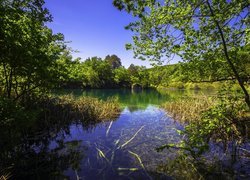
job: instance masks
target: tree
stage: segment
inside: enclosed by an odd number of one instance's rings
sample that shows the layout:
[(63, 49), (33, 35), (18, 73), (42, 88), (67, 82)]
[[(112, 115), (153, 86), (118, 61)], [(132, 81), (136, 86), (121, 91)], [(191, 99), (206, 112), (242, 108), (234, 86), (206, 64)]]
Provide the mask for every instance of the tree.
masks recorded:
[(130, 77), (127, 69), (126, 69), (122, 66), (120, 67), (115, 69), (114, 72), (114, 80), (118, 85), (120, 87), (129, 87), (130, 83)]
[(236, 78), (245, 96), (245, 101), (250, 109), (250, 100), (249, 95), (245, 87), (241, 74), (237, 68), (237, 64), (239, 59), (239, 53), (250, 41), (250, 2), (245, 0), (232, 0), (228, 1), (222, 0), (215, 1), (211, 0), (199, 0), (195, 1), (185, 0), (137, 0), (133, 1), (121, 0), (114, 0), (113, 3), (119, 10), (125, 10), (137, 17), (137, 21), (130, 24), (126, 27), (136, 33), (133, 37), (134, 44), (128, 44), (127, 49), (133, 49), (135, 56), (141, 59), (149, 58), (153, 61), (162, 62), (164, 58), (171, 58), (173, 54), (179, 55), (184, 61), (191, 62), (198, 62), (203, 61), (207, 63), (213, 60), (218, 60), (226, 62), (231, 75)]
[(58, 87), (69, 88), (81, 88), (86, 80), (86, 78), (85, 73), (84, 75), (85, 70), (83, 67), (83, 63), (81, 62), (81, 58), (79, 58), (73, 59), (72, 54), (71, 55), (72, 50), (69, 48), (67, 48), (61, 53), (57, 61), (56, 62), (56, 71), (57, 69), (56, 75), (55, 75), (58, 82), (56, 83), (60, 86)]
[(96, 88), (105, 87), (109, 87), (113, 86), (113, 73), (111, 65), (106, 61), (104, 61), (100, 58), (96, 57), (91, 57), (93, 58), (88, 58), (83, 64), (85, 71), (84, 73), (87, 79), (86, 87), (87, 86), (88, 86)]
[(64, 47), (63, 42), (63, 34), (53, 34), (51, 29), (50, 29), (44, 24), (52, 20), (48, 10), (43, 7), (45, 1), (41, 0), (15, 0), (11, 1), (3, 0), (0, 3), (0, 72), (2, 77), (2, 85), (3, 93), (9, 98), (13, 97), (17, 99), (39, 87), (48, 87), (54, 76), (54, 66), (58, 56)]
[(112, 56), (108, 55), (105, 57), (105, 61), (107, 61), (112, 67), (112, 69), (115, 69), (121, 67), (122, 63), (121, 64), (121, 60), (118, 56), (114, 55), (110, 55)]

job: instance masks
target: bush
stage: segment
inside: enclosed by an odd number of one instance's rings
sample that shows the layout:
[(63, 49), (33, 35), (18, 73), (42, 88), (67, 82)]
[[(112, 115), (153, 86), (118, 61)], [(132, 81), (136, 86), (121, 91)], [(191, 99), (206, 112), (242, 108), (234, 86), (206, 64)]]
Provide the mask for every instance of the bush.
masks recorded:
[[(208, 98), (194, 98), (180, 99), (179, 101), (167, 103), (163, 105), (163, 109), (164, 108), (176, 119), (187, 124), (181, 134), (185, 135), (185, 139), (177, 146), (185, 150), (187, 150), (195, 157), (199, 156), (209, 149), (209, 143), (212, 141), (216, 143), (219, 142), (224, 145), (224, 149), (228, 149), (230, 142), (233, 142), (238, 145), (243, 142), (244, 137), (247, 133), (248, 129), (242, 127), (247, 127), (246, 124), (250, 119), (248, 110), (246, 105), (244, 101), (244, 96), (238, 92), (233, 94), (231, 88), (228, 90), (224, 90), (219, 93), (216, 99)], [(169, 148), (169, 145), (165, 146)]]
[(184, 83), (180, 82), (172, 82), (168, 84), (169, 89), (170, 88), (183, 89), (184, 89)]
[(20, 127), (21, 124), (26, 124), (34, 119), (37, 113), (29, 111), (22, 106), (20, 105), (16, 102), (10, 99), (4, 98), (0, 98), (0, 126), (2, 126), (9, 127), (13, 125), (13, 123), (18, 122)]

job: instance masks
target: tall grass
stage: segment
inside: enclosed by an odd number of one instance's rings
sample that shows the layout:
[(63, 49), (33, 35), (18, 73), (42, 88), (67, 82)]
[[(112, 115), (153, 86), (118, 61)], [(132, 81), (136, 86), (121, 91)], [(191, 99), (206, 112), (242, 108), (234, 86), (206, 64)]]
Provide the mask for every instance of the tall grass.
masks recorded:
[(49, 98), (45, 99), (41, 102), (39, 106), (43, 106), (42, 107), (43, 112), (41, 114), (44, 119), (44, 120), (48, 120), (56, 118), (57, 119), (66, 120), (81, 120), (91, 122), (89, 121), (95, 122), (114, 119), (115, 118), (120, 114), (121, 110), (117, 99), (113, 98), (111, 98), (105, 101), (90, 97), (83, 97), (77, 98), (72, 95), (64, 95), (66, 96), (62, 96), (54, 98)]
[(205, 111), (209, 109), (212, 105), (216, 103), (216, 102), (215, 98), (211, 97), (203, 96), (198, 96), (196, 97), (187, 97), (173, 101), (169, 102), (167, 102), (161, 106), (164, 110), (165, 109), (169, 116), (170, 115), (173, 119), (177, 120), (182, 123), (187, 123), (199, 120), (200, 118), (200, 114)]

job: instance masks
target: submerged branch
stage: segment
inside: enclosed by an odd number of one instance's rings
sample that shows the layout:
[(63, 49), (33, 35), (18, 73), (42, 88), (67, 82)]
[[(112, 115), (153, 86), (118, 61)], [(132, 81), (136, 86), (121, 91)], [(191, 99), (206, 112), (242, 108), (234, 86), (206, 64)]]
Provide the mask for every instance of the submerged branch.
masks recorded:
[(141, 127), (133, 136), (133, 137), (120, 146), (122, 148), (131, 142), (137, 135), (144, 127), (145, 125)]
[(111, 121), (108, 128), (106, 132), (106, 138), (108, 136), (110, 129), (113, 123), (113, 121)]

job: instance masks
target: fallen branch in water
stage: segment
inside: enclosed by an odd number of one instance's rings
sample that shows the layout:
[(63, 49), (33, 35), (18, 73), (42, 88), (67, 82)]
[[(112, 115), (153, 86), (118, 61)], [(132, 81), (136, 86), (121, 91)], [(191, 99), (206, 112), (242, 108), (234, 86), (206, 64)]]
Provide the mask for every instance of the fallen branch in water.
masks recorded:
[(121, 171), (137, 171), (139, 169), (137, 168), (119, 168), (116, 170)]
[(128, 151), (129, 153), (136, 157), (140, 164), (140, 165), (143, 169), (145, 173), (149, 178), (150, 179), (152, 179), (147, 172), (143, 163), (142, 162), (142, 161), (139, 155), (131, 151)]
[(120, 148), (122, 148), (131, 142), (137, 135), (144, 127), (145, 125), (141, 127), (133, 136), (133, 137), (120, 146)]
[(106, 138), (108, 136), (110, 129), (113, 123), (113, 121), (111, 121), (108, 128), (106, 132)]
[(103, 158), (110, 164), (109, 160), (107, 158), (103, 152), (98, 148), (96, 146), (97, 152), (98, 150), (98, 155)]
[(128, 151), (129, 153), (136, 157), (140, 164), (143, 169), (145, 170), (145, 168), (140, 157), (139, 156), (139, 155), (131, 151)]

